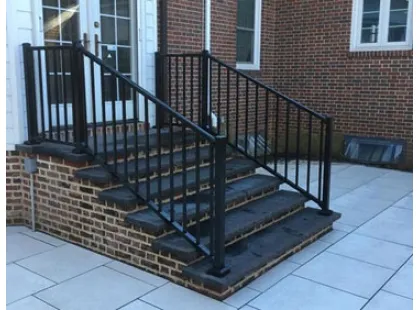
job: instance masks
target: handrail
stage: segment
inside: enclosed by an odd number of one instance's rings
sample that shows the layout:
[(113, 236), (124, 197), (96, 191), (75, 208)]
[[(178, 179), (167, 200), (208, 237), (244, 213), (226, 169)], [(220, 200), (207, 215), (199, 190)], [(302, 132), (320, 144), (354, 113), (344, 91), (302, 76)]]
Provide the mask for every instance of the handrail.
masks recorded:
[(319, 113), (303, 105), (297, 101), (292, 99), (285, 95), (266, 85), (252, 77), (227, 64), (212, 55), (209, 54), (209, 58), (214, 61), (218, 63), (222, 66), (228, 69), (233, 71), (243, 77), (265, 89), (275, 94), (285, 100), (291, 103), (297, 107), (307, 112), (320, 119), (322, 119), (327, 120), (328, 116)]

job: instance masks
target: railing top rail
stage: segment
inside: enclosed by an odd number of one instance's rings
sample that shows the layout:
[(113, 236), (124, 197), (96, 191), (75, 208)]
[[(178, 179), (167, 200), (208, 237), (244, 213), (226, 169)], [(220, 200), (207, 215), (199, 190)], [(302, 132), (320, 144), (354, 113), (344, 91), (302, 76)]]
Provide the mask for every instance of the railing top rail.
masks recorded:
[(292, 104), (300, 109), (305, 111), (309, 113), (313, 116), (322, 120), (325, 120), (329, 118), (329, 116), (322, 114), (319, 113), (290, 98), (284, 95), (270, 87), (257, 80), (246, 74), (221, 61), (215, 57), (209, 54), (208, 57), (212, 60), (224, 67), (234, 72), (256, 84), (260, 87), (270, 92)]
[(35, 51), (35, 50), (39, 51), (44, 50), (71, 50), (73, 47), (70, 45), (57, 45), (55, 46), (31, 46), (29, 47), (30, 49)]
[(170, 53), (166, 54), (158, 54), (162, 57), (200, 57), (204, 54), (200, 53)]
[(79, 43), (75, 45), (85, 56), (91, 59), (99, 65), (114, 75), (121, 79), (131, 87), (137, 91), (141, 94), (146, 98), (157, 105), (165, 111), (172, 115), (176, 119), (178, 120), (192, 130), (199, 134), (204, 138), (210, 142), (215, 142), (216, 138), (211, 134), (206, 131), (185, 117), (181, 114), (172, 109), (172, 108), (149, 92), (145, 89), (141, 87), (128, 78), (123, 75), (113, 68), (106, 64), (98, 57), (88, 51)]

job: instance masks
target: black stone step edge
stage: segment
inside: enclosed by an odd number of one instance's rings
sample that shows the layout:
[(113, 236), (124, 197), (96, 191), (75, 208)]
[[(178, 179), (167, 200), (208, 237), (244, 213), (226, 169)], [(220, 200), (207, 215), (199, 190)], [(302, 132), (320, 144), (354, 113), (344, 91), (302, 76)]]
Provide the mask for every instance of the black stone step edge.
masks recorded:
[[(256, 233), (261, 230), (274, 224), (304, 207), (304, 203), (309, 200), (299, 193), (289, 191), (281, 190), (243, 205), (230, 211), (225, 215), (228, 222), (228, 217), (235, 218), (243, 225), (235, 227), (235, 229), (225, 234), (225, 244), (229, 245), (247, 237), (251, 233)], [(173, 257), (187, 264), (195, 260), (201, 256), (201, 253), (197, 252), (196, 249), (180, 236), (175, 233), (156, 239), (152, 242), (152, 249), (157, 252), (161, 252), (165, 254), (169, 254)], [(269, 213), (261, 213), (257, 217), (250, 219), (240, 219), (242, 210), (249, 208), (252, 203), (252, 208), (261, 210), (272, 209)], [(275, 209), (276, 206), (268, 205), (274, 203), (269, 201), (277, 196), (283, 196), (288, 195), (291, 200), (286, 206), (282, 205)], [(209, 241), (203, 246), (209, 247)], [(181, 246), (175, 242), (182, 242)]]
[[(306, 207), (287, 218), (274, 225), (270, 226), (270, 235), (266, 237), (266, 230), (263, 230), (244, 239), (244, 244), (248, 241), (266, 243), (268, 238), (274, 239), (270, 248), (271, 252), (265, 256), (257, 255), (250, 256), (246, 250), (238, 254), (226, 255), (226, 259), (234, 262), (227, 266), (231, 270), (225, 277), (215, 277), (208, 272), (212, 266), (210, 257), (182, 268), (182, 273), (184, 277), (200, 286), (204, 286), (206, 290), (210, 290), (217, 293), (211, 296), (218, 299), (223, 299), (227, 297), (256, 278), (255, 273), (259, 276), (282, 261), (286, 259), (295, 253), (297, 248), (300, 250), (331, 231), (333, 222), (340, 218), (342, 214), (334, 212), (328, 216), (321, 215), (317, 209)], [(311, 221), (307, 221), (304, 227), (305, 231), (300, 227), (291, 228), (286, 225), (298, 217), (304, 217), (308, 214), (314, 218)], [(281, 246), (284, 241), (280, 238), (285, 229), (289, 234), (299, 235), (297, 240), (294, 240)], [(236, 268), (234, 261), (241, 260), (247, 262)], [(239, 284), (240, 286), (233, 290), (232, 287)], [(228, 288), (230, 293), (223, 295), (219, 295), (227, 292)]]
[[(255, 201), (253, 197), (259, 197), (255, 200), (262, 198), (264, 193), (273, 192), (277, 191), (282, 182), (282, 181), (275, 177), (264, 175), (259, 175), (258, 178), (262, 178), (266, 181), (259, 186), (255, 186), (250, 190), (238, 190), (239, 194), (233, 195), (226, 194), (226, 209), (230, 209), (234, 206), (239, 206), (251, 201)], [(125, 219), (126, 222), (139, 228), (146, 233), (157, 236), (172, 228), (153, 211), (149, 209), (145, 209), (128, 214)], [(187, 213), (186, 220), (192, 224), (196, 223), (197, 216), (195, 212), (195, 203), (192, 203), (192, 206), (187, 205)], [(198, 217), (200, 219), (206, 216), (209, 210), (209, 203), (204, 203), (200, 205), (200, 213)], [(182, 212), (175, 212), (175, 221), (181, 224), (183, 219)], [(233, 182), (234, 183), (245, 181), (258, 175), (252, 175)], [(174, 200), (174, 205), (183, 205), (183, 199)], [(169, 203), (162, 206), (162, 210), (168, 212), (170, 207)], [(200, 193), (205, 196), (208, 192), (207, 190)]]
[[(99, 202), (115, 204), (121, 209), (128, 211), (132, 210), (138, 203), (143, 203), (145, 202), (134, 193), (134, 185), (132, 184), (132, 188), (130, 189), (124, 186), (118, 186), (108, 189), (102, 190), (98, 195)], [(226, 177), (228, 183), (240, 177), (254, 173), (257, 166), (257, 164), (249, 160), (243, 159), (238, 159), (234, 158), (226, 162), (226, 167), (238, 161), (247, 163), (241, 167), (230, 170), (226, 169)], [(180, 195), (183, 191), (181, 186), (174, 191), (174, 195)], [(187, 192), (191, 192), (190, 189), (195, 187), (195, 177), (193, 182), (192, 182), (190, 187), (187, 188)], [(208, 183), (208, 179), (201, 179), (200, 185)], [(162, 177), (162, 184), (165, 179), (170, 180), (170, 175)], [(195, 169), (186, 171), (188, 173), (195, 173)], [(200, 167), (201, 170), (208, 169), (208, 165), (204, 167)], [(173, 175), (182, 175), (182, 171)], [(142, 182), (138, 185), (141, 186), (146, 182)], [(151, 182), (152, 182), (158, 179), (152, 179)]]
[[(75, 145), (60, 142), (46, 141), (35, 144), (15, 144), (16, 151), (17, 151), (29, 154), (38, 155), (50, 156), (59, 158), (67, 161), (73, 163), (78, 163), (95, 162), (95, 158), (88, 149), (85, 153), (81, 153), (75, 152)], [(193, 135), (189, 134), (187, 137), (187, 143), (191, 143), (196, 140)], [(126, 153), (121, 147), (117, 149), (117, 155), (120, 156)], [(133, 152), (135, 150), (134, 146), (129, 145), (128, 150), (129, 152)], [(181, 131), (174, 131), (174, 136), (181, 136)], [(139, 141), (144, 137), (144, 133), (139, 132)], [(113, 155), (113, 151), (108, 151), (108, 158)], [(162, 130), (162, 135), (168, 135), (167, 131)], [(117, 140), (117, 143), (121, 144), (123, 140), (121, 138)], [(99, 134), (97, 137), (98, 141), (103, 137)], [(98, 156), (103, 156), (102, 152), (98, 152)], [(151, 132), (151, 137), (157, 133)], [(140, 146), (140, 150), (144, 149), (144, 147)], [(100, 146), (99, 149), (100, 150), (104, 147)]]
[[(79, 179), (86, 180), (98, 185), (103, 185), (118, 180), (118, 176), (122, 176), (124, 172), (124, 162), (120, 162), (116, 164), (118, 173), (116, 178), (110, 171), (114, 171), (115, 164), (109, 164), (108, 169), (101, 166), (97, 166), (79, 169), (74, 172), (74, 176)], [(188, 169), (195, 164), (195, 154), (196, 148), (186, 149), (186, 155), (187, 161), (186, 165)], [(166, 153), (161, 155), (161, 172), (164, 173), (168, 171), (170, 167), (169, 160), (170, 155)], [(150, 161), (154, 164), (149, 166), (149, 174), (158, 173), (157, 154), (150, 155)], [(139, 168), (138, 172), (138, 176), (145, 177), (146, 173), (145, 165), (147, 160), (143, 157), (137, 159)], [(209, 146), (204, 146), (200, 148), (200, 158), (201, 162), (205, 162), (209, 160), (210, 157)], [(130, 178), (135, 177), (136, 173), (134, 166), (136, 159), (131, 159), (127, 162), (128, 168), (128, 177)], [(182, 165), (182, 150), (173, 153), (173, 160), (174, 166), (178, 166)], [(156, 163), (152, 162), (156, 161)]]

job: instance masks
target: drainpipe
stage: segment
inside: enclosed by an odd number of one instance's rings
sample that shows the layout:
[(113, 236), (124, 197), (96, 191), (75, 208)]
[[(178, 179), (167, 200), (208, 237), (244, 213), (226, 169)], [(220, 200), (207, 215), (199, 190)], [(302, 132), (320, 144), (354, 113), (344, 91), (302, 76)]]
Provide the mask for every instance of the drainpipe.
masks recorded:
[(205, 13), (205, 38), (205, 50), (208, 50), (206, 51), (211, 52), (211, 0), (205, 0), (205, 9), (204, 7)]

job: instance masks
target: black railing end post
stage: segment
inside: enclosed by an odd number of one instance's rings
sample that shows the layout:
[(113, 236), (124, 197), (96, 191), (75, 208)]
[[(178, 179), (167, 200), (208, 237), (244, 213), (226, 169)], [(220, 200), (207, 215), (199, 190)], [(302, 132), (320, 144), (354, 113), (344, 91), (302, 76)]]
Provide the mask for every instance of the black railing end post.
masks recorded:
[(333, 118), (329, 116), (325, 116), (326, 127), (325, 142), (324, 149), (325, 147), (324, 154), (324, 166), (323, 183), (323, 187), (322, 202), (320, 214), (328, 216), (334, 213), (330, 209), (330, 202), (331, 180), (331, 172), (332, 156), (333, 134), (333, 127), (334, 125)]
[(206, 130), (212, 129), (210, 128), (209, 127), (209, 113), (208, 109), (209, 103), (209, 91), (211, 91), (209, 88), (209, 51), (203, 49), (202, 54), (202, 91), (201, 95), (202, 99), (201, 114), (201, 127)]
[(73, 48), (72, 53), (73, 61), (73, 65), (71, 69), (72, 81), (74, 90), (72, 107), (73, 111), (74, 140), (75, 144), (75, 148), (72, 153), (80, 154), (85, 152), (87, 141), (87, 124), (86, 113), (85, 90), (84, 68), (83, 59), (83, 55), (80, 51), (82, 45), (80, 41), (76, 41), (72, 43)]
[(214, 237), (213, 262), (213, 266), (209, 271), (209, 273), (217, 277), (222, 277), (229, 273), (230, 269), (225, 264), (225, 222), (226, 202), (225, 198), (226, 184), (226, 158), (227, 136), (216, 136), (214, 145), (215, 149), (215, 182), (215, 190), (214, 197), (215, 201), (214, 218), (212, 230)]
[(40, 144), (40, 139), (38, 135), (38, 116), (37, 109), (36, 92), (35, 73), (35, 69), (34, 60), (31, 49), (31, 43), (22, 43), (23, 51), (24, 68), (25, 80), (26, 100), (27, 120), (28, 140), (24, 143), (29, 145), (34, 144)]

